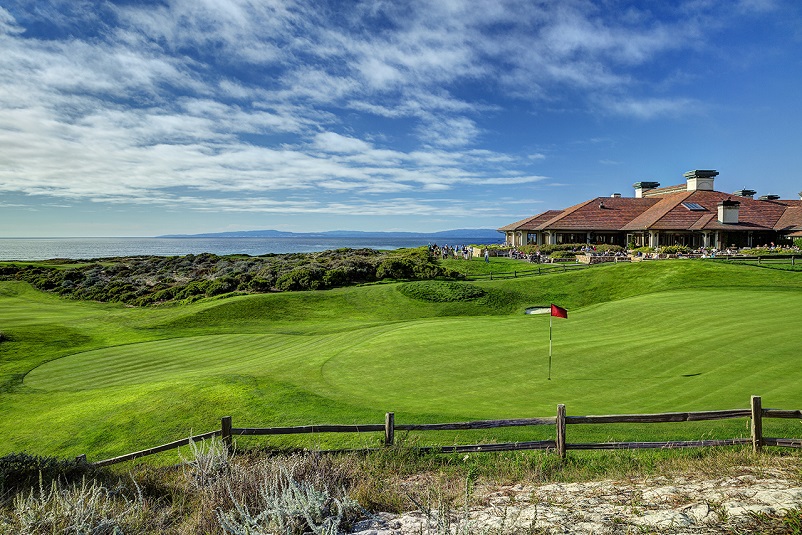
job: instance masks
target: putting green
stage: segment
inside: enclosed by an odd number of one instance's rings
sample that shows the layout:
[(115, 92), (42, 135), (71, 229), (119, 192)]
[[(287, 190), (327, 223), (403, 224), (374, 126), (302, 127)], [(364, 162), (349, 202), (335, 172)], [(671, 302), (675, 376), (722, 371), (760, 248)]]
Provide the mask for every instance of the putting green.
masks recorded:
[[(708, 290), (656, 294), (597, 305), (569, 313), (569, 320), (553, 319), (553, 378), (548, 381), (548, 317), (466, 318), (411, 323), (404, 328), (389, 331), (343, 351), (324, 365), (324, 378), (337, 390), (349, 390), (362, 405), (381, 403), (407, 411), (442, 412), (445, 407), (461, 407), (481, 416), (508, 415), (564, 402), (577, 412), (640, 411), (700, 410), (746, 406), (750, 394), (764, 394), (775, 404), (798, 405), (797, 385), (802, 378), (802, 354), (793, 350), (801, 334), (802, 293), (782, 294), (781, 301), (773, 292), (740, 292), (737, 307), (729, 306), (730, 291)], [(777, 354), (800, 357), (776, 359)]]

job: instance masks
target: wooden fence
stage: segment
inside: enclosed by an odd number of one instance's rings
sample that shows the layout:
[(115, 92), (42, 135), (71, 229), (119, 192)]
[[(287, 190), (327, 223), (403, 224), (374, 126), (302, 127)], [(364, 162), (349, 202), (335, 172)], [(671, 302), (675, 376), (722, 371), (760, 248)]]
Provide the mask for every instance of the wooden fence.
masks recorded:
[[(590, 265), (577, 263), (565, 264), (555, 264), (544, 263), (531, 268), (509, 271), (469, 274), (465, 274), (465, 280), (497, 280), (524, 277), (543, 275), (576, 270), (587, 269)], [(570, 262), (575, 262), (572, 258)]]
[(788, 264), (795, 265), (796, 261), (797, 255), (783, 255), (761, 256), (737, 255), (717, 254), (716, 256), (708, 259), (708, 260), (712, 260), (736, 262), (755, 262), (758, 264), (765, 264), (769, 265), (774, 264)]
[[(394, 413), (386, 413), (384, 424), (348, 425), (314, 425), (290, 427), (244, 428), (233, 427), (231, 416), (222, 417), (220, 429), (199, 435), (189, 437), (167, 444), (92, 463), (96, 466), (105, 466), (131, 460), (188, 445), (191, 442), (220, 437), (227, 448), (233, 449), (233, 436), (258, 436), (321, 433), (351, 433), (384, 432), (384, 446), (388, 447), (394, 444), (396, 431), (444, 431), (490, 429), (510, 427), (550, 425), (555, 427), (555, 438), (551, 440), (505, 443), (421, 447), (416, 449), (422, 452), (457, 453), (529, 450), (552, 450), (564, 459), (568, 450), (602, 450), (658, 448), (685, 448), (742, 445), (750, 444), (755, 452), (759, 452), (764, 446), (802, 448), (802, 439), (763, 437), (763, 418), (802, 419), (802, 410), (763, 409), (760, 396), (752, 396), (750, 409), (738, 409), (691, 412), (589, 416), (568, 416), (564, 405), (558, 405), (556, 415), (552, 417), (479, 421), (435, 424), (396, 424)], [(577, 424), (662, 423), (724, 420), (748, 417), (751, 421), (751, 437), (713, 440), (639, 442), (567, 443), (566, 426)], [(369, 449), (335, 451), (372, 451)]]

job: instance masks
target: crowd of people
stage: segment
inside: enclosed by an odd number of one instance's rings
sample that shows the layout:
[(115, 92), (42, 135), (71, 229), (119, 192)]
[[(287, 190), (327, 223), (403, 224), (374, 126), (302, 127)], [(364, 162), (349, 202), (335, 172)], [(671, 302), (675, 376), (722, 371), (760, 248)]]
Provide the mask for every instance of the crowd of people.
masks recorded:
[(429, 244), (428, 246), (429, 254), (437, 258), (441, 258), (444, 260), (449, 258), (471, 260), (473, 257), (473, 248), (465, 245), (459, 245), (451, 246), (447, 245), (439, 246), (436, 244)]
[[(773, 243), (744, 248), (740, 248), (733, 246), (723, 249), (703, 248), (680, 250), (674, 253), (677, 257), (691, 257), (714, 258), (718, 255), (739, 255), (755, 249), (763, 249), (779, 254), (802, 254), (802, 249), (795, 245), (779, 245)], [(651, 252), (606, 249), (599, 251), (595, 245), (580, 245), (564, 250), (571, 256), (581, 255), (627, 258), (631, 253), (638, 257), (655, 258), (664, 258), (657, 251)], [(471, 260), (474, 255), (474, 247), (463, 245), (446, 245), (428, 244), (429, 254), (436, 258), (447, 259), (458, 259)], [(528, 261), (532, 263), (541, 263), (553, 261), (549, 255), (538, 250), (530, 253), (521, 251), (514, 247), (509, 249), (496, 249), (491, 256), (504, 257)], [(490, 251), (487, 247), (483, 247), (480, 254), (484, 257), (485, 261), (489, 261)]]

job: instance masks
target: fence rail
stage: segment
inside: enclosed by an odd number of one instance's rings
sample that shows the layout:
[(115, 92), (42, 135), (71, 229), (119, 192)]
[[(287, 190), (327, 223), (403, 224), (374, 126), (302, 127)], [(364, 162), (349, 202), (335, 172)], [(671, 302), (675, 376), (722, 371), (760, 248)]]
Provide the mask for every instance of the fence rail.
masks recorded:
[[(802, 438), (771, 438), (763, 436), (762, 423), (763, 418), (802, 419), (802, 410), (762, 409), (761, 396), (752, 396), (750, 408), (742, 409), (644, 414), (566, 416), (565, 404), (558, 405), (556, 416), (518, 419), (484, 420), (463, 422), (428, 424), (395, 424), (395, 413), (385, 413), (385, 424), (345, 425), (314, 425), (287, 427), (246, 428), (232, 426), (232, 417), (222, 417), (220, 429), (182, 439), (159, 446), (93, 463), (96, 466), (105, 466), (131, 460), (185, 446), (191, 442), (220, 437), (227, 448), (233, 448), (233, 436), (282, 435), (316, 433), (351, 433), (384, 432), (384, 446), (393, 446), (395, 431), (445, 431), (490, 429), (527, 426), (555, 426), (555, 440), (525, 441), (520, 442), (418, 447), (420, 452), (458, 453), (533, 450), (553, 450), (563, 459), (566, 455), (567, 450), (607, 450), (661, 448), (689, 448), (746, 445), (751, 444), (755, 453), (765, 446), (802, 448)], [(567, 425), (587, 425), (631, 423), (664, 423), (709, 421), (738, 418), (749, 418), (751, 423), (751, 438), (739, 438), (686, 441), (681, 440), (653, 442), (635, 441), (631, 442), (567, 443), (566, 429)], [(372, 451), (368, 448), (357, 450), (331, 450), (327, 452)]]
[(570, 263), (560, 263), (556, 264), (544, 263), (535, 268), (531, 268), (509, 271), (492, 271), (487, 273), (465, 274), (465, 280), (496, 280), (535, 276), (585, 269), (592, 267), (588, 264)]

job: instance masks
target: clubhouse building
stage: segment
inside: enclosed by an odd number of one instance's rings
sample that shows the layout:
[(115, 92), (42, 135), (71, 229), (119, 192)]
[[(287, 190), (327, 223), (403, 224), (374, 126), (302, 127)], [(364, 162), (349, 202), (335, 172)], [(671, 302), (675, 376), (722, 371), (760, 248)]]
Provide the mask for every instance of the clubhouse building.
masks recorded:
[(779, 243), (790, 238), (802, 237), (802, 200), (782, 200), (776, 195), (765, 195), (755, 198), (756, 191), (745, 189), (730, 193), (719, 192), (714, 189), (714, 179), (719, 173), (714, 170), (695, 170), (685, 173), (686, 183), (662, 188), (658, 182), (636, 182), (634, 197), (624, 197), (617, 192), (608, 197), (598, 197), (562, 210), (550, 210), (497, 229), (505, 234), (507, 245), (514, 246), (569, 243), (579, 243), (648, 246), (684, 245), (694, 248), (724, 249), (730, 247), (755, 247), (766, 244)]

